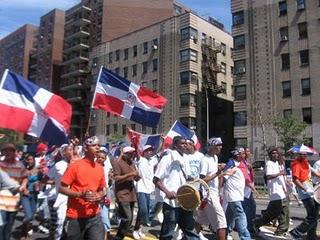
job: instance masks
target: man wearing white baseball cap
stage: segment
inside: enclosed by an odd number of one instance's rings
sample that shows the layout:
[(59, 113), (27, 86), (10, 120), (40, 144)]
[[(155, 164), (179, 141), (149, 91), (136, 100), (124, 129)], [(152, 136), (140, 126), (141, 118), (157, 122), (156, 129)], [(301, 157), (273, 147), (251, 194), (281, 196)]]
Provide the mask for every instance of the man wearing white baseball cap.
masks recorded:
[(150, 194), (156, 189), (153, 182), (154, 170), (157, 161), (153, 161), (152, 157), (154, 154), (154, 147), (151, 145), (145, 145), (143, 148), (143, 153), (138, 162), (137, 166), (138, 174), (141, 179), (137, 182), (136, 187), (137, 194), (138, 198), (138, 212), (133, 234), (134, 239), (139, 239), (145, 237), (140, 227), (142, 223), (146, 225), (149, 224), (150, 200)]
[(118, 214), (121, 220), (117, 233), (114, 240), (122, 240), (125, 236), (129, 230), (133, 220), (133, 215), (134, 205), (137, 200), (136, 195), (136, 191), (134, 181), (139, 180), (139, 175), (134, 162), (136, 155), (136, 149), (129, 146), (125, 146), (122, 150), (120, 157), (112, 162), (114, 174), (115, 186), (115, 194), (119, 209)]

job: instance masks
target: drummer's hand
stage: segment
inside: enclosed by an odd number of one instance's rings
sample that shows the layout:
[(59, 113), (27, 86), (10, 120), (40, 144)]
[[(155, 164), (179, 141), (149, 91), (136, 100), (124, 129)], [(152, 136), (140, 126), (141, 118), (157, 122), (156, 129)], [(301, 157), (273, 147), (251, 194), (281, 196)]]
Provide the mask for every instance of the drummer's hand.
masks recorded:
[(169, 199), (175, 199), (176, 197), (176, 193), (174, 191), (168, 192), (170, 191), (166, 192), (166, 197)]

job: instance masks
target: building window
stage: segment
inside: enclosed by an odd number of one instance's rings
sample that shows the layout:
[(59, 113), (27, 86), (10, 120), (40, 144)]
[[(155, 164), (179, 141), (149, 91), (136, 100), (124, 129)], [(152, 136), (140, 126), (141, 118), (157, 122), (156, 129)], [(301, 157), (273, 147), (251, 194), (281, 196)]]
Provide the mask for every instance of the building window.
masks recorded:
[(132, 130), (136, 130), (136, 124), (131, 124), (131, 128)]
[(244, 11), (238, 11), (240, 12), (236, 12), (232, 14), (233, 24), (234, 26), (244, 24)]
[(246, 85), (238, 85), (240, 86), (235, 86), (234, 89), (234, 96), (235, 100), (245, 100), (246, 98)]
[(299, 35), (299, 39), (303, 39), (308, 38), (307, 23), (305, 22), (301, 23), (299, 23), (298, 26)]
[(237, 35), (239, 36), (235, 36), (234, 39), (234, 49), (237, 50), (245, 48), (245, 35)]
[(188, 61), (192, 61), (197, 62), (198, 56), (198, 52), (194, 50), (190, 49), (184, 49), (186, 50), (181, 50), (180, 53), (180, 62)]
[(196, 95), (192, 94), (181, 94), (180, 97), (180, 105), (181, 107), (192, 106), (196, 106)]
[(182, 13), (182, 8), (181, 7), (174, 4), (174, 9), (176, 14), (179, 15)]
[(279, 16), (282, 16), (287, 14), (287, 3), (286, 1), (282, 1), (280, 2), (279, 3)]
[(106, 135), (110, 135), (110, 125), (106, 125)]
[(297, 0), (297, 10), (304, 10), (305, 8), (305, 0)]
[(241, 111), (239, 112), (235, 112), (234, 115), (234, 126), (246, 126), (247, 124), (247, 112), (245, 111)]
[(204, 33), (202, 33), (201, 38), (201, 44), (207, 44), (207, 35)]
[(226, 70), (227, 68), (226, 63), (222, 62), (221, 63), (220, 67), (221, 65), (221, 73), (222, 73), (226, 74)]
[(143, 72), (142, 70), (143, 74), (146, 74), (148, 71), (148, 62), (147, 61), (142, 63), (143, 68)]
[(303, 121), (308, 124), (312, 124), (312, 109), (310, 108), (302, 108)]
[(152, 134), (156, 134), (157, 132), (157, 128), (152, 128)]
[(299, 52), (300, 54), (300, 62), (301, 66), (305, 66), (309, 65), (309, 50), (303, 50)]
[(119, 61), (120, 59), (120, 50), (116, 50), (115, 55), (116, 53), (116, 61)]
[(133, 65), (132, 66), (132, 75), (133, 77), (137, 75), (137, 64)]
[(153, 71), (157, 71), (158, 69), (158, 59), (153, 59), (152, 64), (153, 62)]
[(183, 117), (179, 119), (182, 124), (187, 127), (193, 130), (196, 130), (196, 120), (195, 118)]
[(115, 71), (114, 72), (119, 75), (120, 71), (120, 68), (119, 67), (115, 68)]
[(310, 95), (311, 91), (310, 90), (310, 78), (305, 78), (307, 79), (301, 79), (301, 83), (302, 95)]
[(152, 89), (153, 91), (157, 91), (158, 89), (158, 80), (156, 79), (154, 80), (152, 80)]
[(126, 78), (127, 80), (128, 76), (128, 67), (124, 67), (123, 70), (123, 74), (124, 78)]
[(287, 109), (283, 110), (283, 116), (284, 118), (288, 118), (288, 117), (292, 116), (292, 109)]
[(146, 126), (144, 125), (143, 124), (141, 128), (142, 132), (143, 133), (145, 134), (147, 130)]
[(235, 147), (247, 147), (247, 138), (236, 138), (235, 141)]
[(221, 82), (221, 87), (222, 93), (227, 94), (227, 83), (225, 82)]
[(221, 51), (222, 55), (224, 55), (225, 57), (226, 53), (226, 44), (225, 44), (221, 42)]
[(110, 52), (109, 53), (109, 59), (108, 63), (112, 63), (112, 57), (113, 55), (112, 54), (114, 53)]
[(246, 64), (245, 60), (237, 60), (239, 61), (234, 61), (234, 73), (235, 75), (244, 74), (246, 71)]
[(290, 69), (290, 57), (289, 53), (284, 53), (286, 54), (281, 54), (281, 62), (282, 70), (285, 70)]
[(126, 135), (126, 124), (123, 124), (122, 127), (122, 135)]
[(144, 80), (141, 84), (142, 87), (147, 87), (147, 82), (145, 81)]
[(189, 27), (181, 29), (181, 41), (188, 39), (194, 39), (194, 40), (198, 39), (198, 31), (195, 29), (191, 27)]
[(133, 57), (137, 57), (137, 45), (136, 45), (134, 46), (133, 47)]
[(183, 71), (185, 72), (180, 72), (180, 84), (182, 85), (189, 84), (191, 83), (196, 85), (197, 83), (198, 77), (197, 73), (188, 71)]
[(124, 60), (127, 60), (128, 58), (128, 56), (129, 52), (128, 54), (129, 50), (127, 47), (125, 50), (124, 48)]
[(291, 97), (291, 81), (284, 81), (283, 83), (282, 81), (282, 86), (283, 98), (290, 97)]
[(144, 42), (143, 45), (143, 54), (147, 54), (148, 52), (148, 42)]
[(154, 47), (158, 47), (158, 39), (156, 38), (157, 39), (153, 39), (152, 44), (153, 42), (153, 48), (156, 49), (158, 49)]
[(288, 31), (288, 27), (281, 27), (279, 33), (280, 31), (280, 41), (288, 41), (289, 37)]
[(113, 124), (114, 135), (115, 134), (118, 132), (118, 125), (117, 124)]

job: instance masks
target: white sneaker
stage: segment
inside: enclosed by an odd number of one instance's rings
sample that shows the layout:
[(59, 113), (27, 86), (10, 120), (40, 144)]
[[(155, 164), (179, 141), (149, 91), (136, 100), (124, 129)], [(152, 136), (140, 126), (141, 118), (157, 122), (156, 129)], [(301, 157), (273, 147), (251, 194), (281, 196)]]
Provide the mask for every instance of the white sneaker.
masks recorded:
[(178, 233), (177, 240), (181, 240), (183, 237), (183, 233), (181, 229), (179, 229)]
[(199, 232), (198, 236), (199, 234), (199, 239), (202, 240), (207, 240), (209, 239), (205, 237), (202, 233), (203, 232)]
[(233, 238), (229, 233), (227, 236), (227, 240), (233, 240)]
[(28, 235), (31, 236), (33, 233), (33, 229), (32, 229), (28, 231)]
[(135, 240), (139, 240), (140, 238), (140, 236), (139, 231), (135, 230), (137, 231), (133, 231), (133, 237)]
[(138, 231), (138, 233), (140, 237), (141, 238), (147, 237), (146, 236), (142, 231), (140, 228)]
[(41, 232), (45, 234), (49, 234), (50, 230), (49, 232), (49, 229), (48, 229), (42, 225), (39, 225), (38, 228), (40, 231)]

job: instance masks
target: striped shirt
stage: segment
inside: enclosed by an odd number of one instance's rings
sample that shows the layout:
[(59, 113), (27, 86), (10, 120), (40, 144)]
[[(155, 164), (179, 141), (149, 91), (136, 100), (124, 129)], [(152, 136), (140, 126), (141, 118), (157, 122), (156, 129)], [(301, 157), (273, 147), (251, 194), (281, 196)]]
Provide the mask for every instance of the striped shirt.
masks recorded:
[[(9, 163), (5, 161), (1, 161), (3, 162), (0, 162), (0, 168), (9, 175), (9, 177), (20, 185), (22, 182), (27, 176), (27, 172), (25, 168), (21, 162), (17, 161), (13, 163)], [(0, 190), (0, 210), (8, 211), (9, 212), (13, 212), (18, 211), (20, 198), (20, 194), (18, 193), (14, 195), (8, 190)]]

